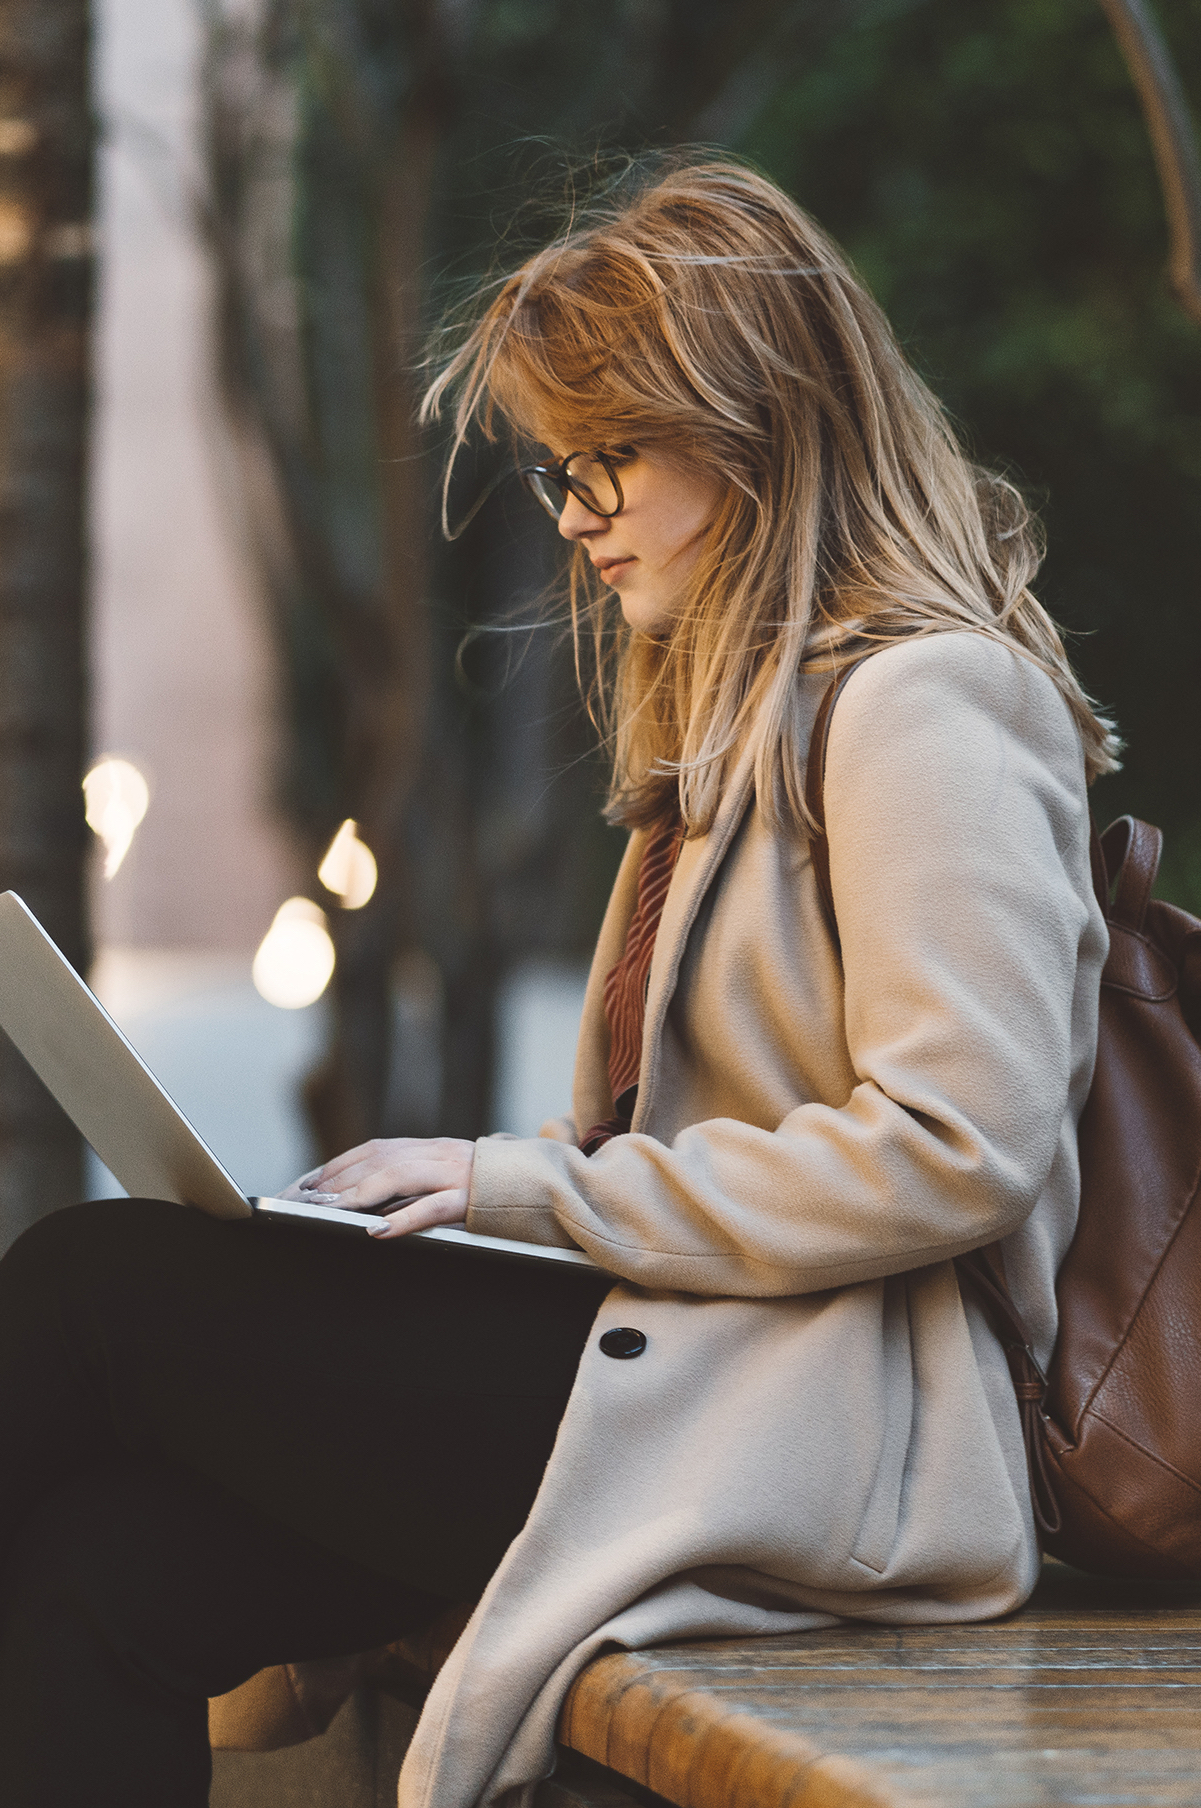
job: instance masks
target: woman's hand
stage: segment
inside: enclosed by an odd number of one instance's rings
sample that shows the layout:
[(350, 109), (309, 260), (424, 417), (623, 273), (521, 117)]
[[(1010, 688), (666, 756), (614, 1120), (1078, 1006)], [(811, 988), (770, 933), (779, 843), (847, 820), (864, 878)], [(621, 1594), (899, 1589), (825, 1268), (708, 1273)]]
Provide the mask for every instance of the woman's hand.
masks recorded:
[(472, 1141), (450, 1138), (403, 1138), (375, 1139), (334, 1158), (323, 1167), (307, 1174), (281, 1196), (303, 1198), (306, 1191), (336, 1194), (339, 1207), (368, 1212), (387, 1212), (388, 1227), (370, 1233), (383, 1241), (417, 1230), (465, 1221), (475, 1146)]

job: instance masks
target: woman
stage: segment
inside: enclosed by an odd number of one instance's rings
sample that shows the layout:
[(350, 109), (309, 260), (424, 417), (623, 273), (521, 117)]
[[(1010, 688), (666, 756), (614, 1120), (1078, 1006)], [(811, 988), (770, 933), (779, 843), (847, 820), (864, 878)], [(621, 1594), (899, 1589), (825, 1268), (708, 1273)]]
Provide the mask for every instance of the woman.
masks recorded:
[[(596, 951), (581, 1030), (572, 1115), (532, 1139), (370, 1143), (305, 1178), (357, 1208), (403, 1199), (375, 1247), (338, 1247), (138, 1201), (59, 1214), (28, 1234), (0, 1267), (5, 1614), (0, 1739), (8, 1802), (58, 1806), (108, 1787), (114, 1804), (204, 1801), (203, 1701), (269, 1662), (368, 1648), (482, 1587), (484, 1597), (431, 1695), (401, 1779), (401, 1803), (461, 1808), (523, 1788), (549, 1768), (554, 1716), (573, 1675), (600, 1643), (802, 1629), (843, 1617), (899, 1622), (983, 1619), (1022, 1602), (1039, 1565), (1017, 1411), (1002, 1351), (951, 1266), (955, 1254), (1001, 1240), (1011, 1290), (1045, 1359), (1057, 1330), (1053, 1281), (1077, 1213), (1076, 1123), (1090, 1083), (1105, 932), (1089, 879), (1086, 779), (1114, 764), (1114, 742), (1073, 679), (1056, 631), (1027, 588), (1038, 559), (1013, 490), (972, 467), (839, 252), (782, 193), (744, 167), (683, 159), (617, 194), (502, 285), (430, 393), (429, 412), (457, 394), (457, 439), (502, 420), (545, 452), (525, 473), (572, 547), (577, 632), (591, 619), (614, 762), (609, 815), (633, 830)], [(497, 1269), (403, 1241), (412, 1228), (460, 1221), (477, 1231), (584, 1248), (616, 1281)], [(832, 673), (866, 650), (831, 716), (823, 789), (832, 915), (816, 878), (804, 791), (810, 732)], [(63, 1692), (88, 1785), (54, 1729)]]

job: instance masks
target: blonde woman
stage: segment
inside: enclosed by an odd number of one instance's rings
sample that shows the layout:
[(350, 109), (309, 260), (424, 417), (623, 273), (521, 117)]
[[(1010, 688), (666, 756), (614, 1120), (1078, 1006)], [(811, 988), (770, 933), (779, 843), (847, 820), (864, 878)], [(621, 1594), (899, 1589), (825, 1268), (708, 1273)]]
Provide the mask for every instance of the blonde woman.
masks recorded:
[[(574, 1674), (601, 1644), (807, 1629), (841, 1619), (904, 1623), (979, 1620), (1020, 1605), (1039, 1566), (1016, 1403), (1002, 1351), (952, 1266), (956, 1255), (1000, 1240), (1010, 1286), (1045, 1359), (1056, 1334), (1054, 1278), (1077, 1212), (1076, 1124), (1091, 1080), (1105, 930), (1089, 882), (1087, 782), (1114, 763), (1114, 740), (1074, 680), (1056, 630), (1030, 591), (1038, 554), (1010, 487), (973, 466), (835, 245), (774, 185), (739, 165), (684, 158), (626, 184), (497, 289), (428, 396), (430, 414), (454, 397), (456, 434), (512, 432), (526, 480), (570, 545), (577, 640), (596, 654), (598, 714), (614, 756), (609, 817), (633, 830), (596, 950), (581, 1029), (572, 1112), (535, 1139), (370, 1143), (307, 1177), (355, 1208), (393, 1206), (382, 1248), (313, 1243), (137, 1202), (60, 1214), (26, 1238), (0, 1268), (2, 1510), (10, 1558), (0, 1750), (22, 1805), (95, 1800), (98, 1775), (124, 1807), (203, 1802), (202, 1701), (269, 1662), (367, 1648), (463, 1596), (483, 1595), (428, 1703), (400, 1782), (405, 1808), (469, 1808), (527, 1788), (551, 1766), (554, 1717)], [(612, 1279), (492, 1268), (404, 1241), (413, 1228), (463, 1222), (474, 1231), (583, 1248)], [(94, 1718), (87, 1789), (71, 1794), (70, 1755), (40, 1760), (57, 1690)], [(833, 708), (819, 796), (829, 840), (818, 842), (804, 788), (811, 730), (832, 675), (869, 649)]]

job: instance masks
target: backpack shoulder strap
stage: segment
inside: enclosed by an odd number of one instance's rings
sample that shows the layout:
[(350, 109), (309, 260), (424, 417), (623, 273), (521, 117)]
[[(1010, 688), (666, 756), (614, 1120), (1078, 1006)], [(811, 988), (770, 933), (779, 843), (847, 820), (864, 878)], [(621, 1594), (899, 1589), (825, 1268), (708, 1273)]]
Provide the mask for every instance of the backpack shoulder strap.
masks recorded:
[[(1106, 875), (1107, 896), (1102, 900), (1102, 908), (1110, 921), (1141, 934), (1162, 854), (1163, 836), (1159, 828), (1128, 815), (1117, 819), (1099, 839), (1102, 862)], [(1110, 883), (1115, 887), (1112, 905), (1107, 897)]]
[(811, 735), (806, 767), (805, 786), (805, 806), (810, 819), (810, 855), (817, 884), (830, 928), (837, 943), (838, 935), (831, 880), (829, 843), (826, 831), (824, 801), (824, 784), (829, 735), (834, 706), (851, 676), (868, 659), (884, 648), (875, 646), (836, 671), (821, 701)]

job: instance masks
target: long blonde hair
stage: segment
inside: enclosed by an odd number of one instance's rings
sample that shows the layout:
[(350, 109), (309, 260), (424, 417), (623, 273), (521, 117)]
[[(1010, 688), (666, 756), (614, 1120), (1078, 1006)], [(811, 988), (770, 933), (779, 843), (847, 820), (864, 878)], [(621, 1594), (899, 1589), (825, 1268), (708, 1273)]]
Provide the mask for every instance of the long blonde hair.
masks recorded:
[(939, 404), (906, 360), (883, 314), (829, 237), (773, 183), (746, 166), (685, 153), (642, 170), (593, 202), (559, 238), (497, 284), (492, 297), (427, 391), (422, 415), (436, 417), (449, 391), (456, 396), (452, 458), (476, 424), (494, 438), (499, 414), (520, 435), (562, 445), (654, 447), (720, 479), (726, 489), (673, 629), (661, 638), (627, 630), (578, 544), (572, 561), (571, 594), (577, 656), (585, 639), (594, 649), (598, 721), (613, 743), (610, 819), (643, 826), (678, 806), (690, 835), (710, 826), (734, 751), (753, 742), (760, 802), (778, 818), (806, 819), (798, 676), (808, 659), (826, 662), (867, 643), (956, 628), (977, 630), (1019, 651), (1052, 677), (1077, 722), (1090, 779), (1115, 767), (1118, 742), (1073, 675), (1057, 628), (1028, 588), (1042, 557), (1033, 522), (1016, 488), (967, 460)]

